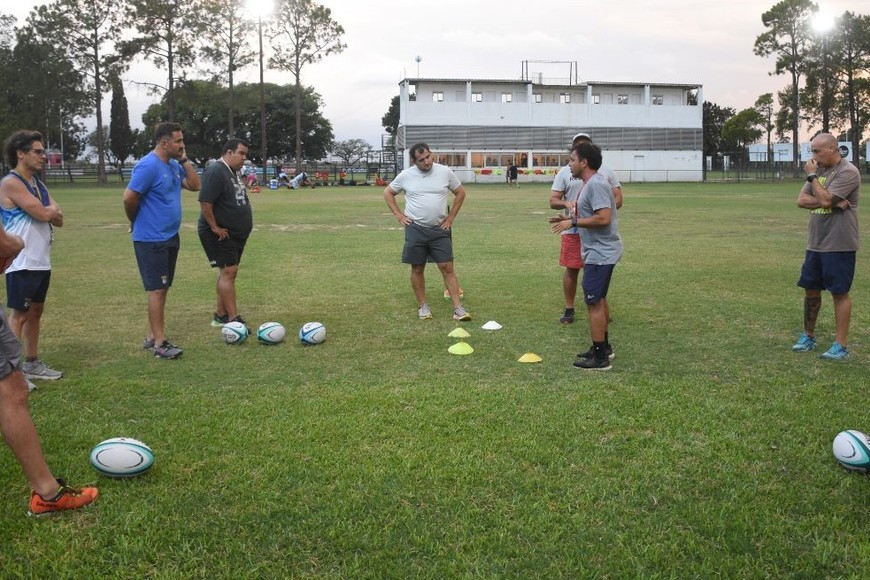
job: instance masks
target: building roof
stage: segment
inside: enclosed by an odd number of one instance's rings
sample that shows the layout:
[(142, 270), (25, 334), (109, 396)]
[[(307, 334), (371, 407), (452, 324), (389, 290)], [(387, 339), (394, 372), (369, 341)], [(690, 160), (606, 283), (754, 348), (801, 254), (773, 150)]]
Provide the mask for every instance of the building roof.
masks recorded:
[(469, 82), (481, 84), (508, 84), (512, 85), (521, 84), (530, 84), (536, 86), (556, 88), (563, 87), (580, 87), (604, 85), (641, 86), (649, 85), (659, 87), (686, 88), (696, 88), (701, 87), (703, 83), (678, 83), (626, 81), (622, 80), (608, 81), (591, 80), (581, 81), (577, 84), (563, 83), (539, 83), (525, 79), (495, 79), (473, 78), (407, 78), (400, 80), (399, 85), (408, 82), (412, 84), (428, 82), (435, 83), (464, 83)]

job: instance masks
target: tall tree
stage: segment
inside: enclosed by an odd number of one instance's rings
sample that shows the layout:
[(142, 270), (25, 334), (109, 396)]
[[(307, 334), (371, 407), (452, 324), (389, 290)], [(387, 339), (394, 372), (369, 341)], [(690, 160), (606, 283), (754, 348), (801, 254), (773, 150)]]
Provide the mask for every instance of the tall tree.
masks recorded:
[(275, 18), (270, 21), (269, 34), (274, 54), (270, 59), (270, 66), (290, 72), (294, 76), (296, 93), (295, 130), (296, 140), (294, 157), (297, 171), (301, 170), (303, 152), (302, 137), (302, 116), (303, 88), (301, 80), (302, 70), (308, 65), (321, 61), (325, 56), (343, 51), (346, 46), (340, 40), (344, 32), (343, 27), (332, 19), (331, 10), (310, 0), (281, 0), (276, 8)]
[(868, 76), (870, 76), (870, 15), (857, 15), (851, 12), (844, 12), (834, 35), (838, 50), (838, 70), (832, 71), (841, 89), (836, 97), (844, 114), (852, 147), (853, 163), (857, 165), (858, 161), (860, 140), (870, 118), (870, 99), (868, 99)]
[(766, 93), (759, 96), (754, 105), (755, 110), (758, 112), (761, 126), (766, 135), (767, 151), (766, 155), (768, 166), (772, 167), (773, 160), (772, 141), (772, 134), (775, 128), (775, 111), (773, 93)]
[(777, 92), (777, 102), (779, 106), (775, 119), (775, 126), (778, 142), (783, 143), (787, 143), (791, 142), (792, 113), (792, 100), (793, 90), (790, 85)]
[(386, 132), (390, 135), (394, 137), (397, 135), (400, 122), (400, 95), (396, 95), (392, 99), (388, 110), (381, 119), (382, 125)]
[(111, 80), (112, 92), (110, 115), (109, 140), (109, 148), (115, 159), (119, 170), (123, 169), (125, 160), (132, 152), (135, 141), (135, 137), (131, 128), (128, 105), (122, 81), (116, 77)]
[(55, 0), (50, 4), (37, 7), (27, 19), (40, 38), (64, 39), (56, 45), (77, 65), (79, 71), (86, 74), (92, 84), (92, 110), (95, 114), (97, 127), (96, 144), (98, 163), (98, 179), (100, 183), (107, 183), (105, 167), (105, 139), (103, 133), (102, 98), (108, 87), (106, 82), (109, 75), (117, 75), (125, 59), (119, 45), (123, 31), (121, 27), (124, 4), (113, 0)]
[(167, 83), (165, 87), (154, 87), (165, 91), (167, 106), (167, 121), (176, 121), (175, 88), (179, 78), (179, 72), (192, 65), (196, 57), (195, 47), (198, 37), (204, 30), (204, 15), (206, 11), (197, 0), (129, 0), (131, 8), (127, 16), (126, 24), (140, 35), (126, 44), (127, 51), (139, 53), (144, 52), (157, 67), (167, 69)]
[(703, 104), (703, 139), (704, 155), (711, 157), (715, 160), (725, 151), (722, 133), (726, 121), (735, 114), (735, 109), (728, 107), (721, 107), (715, 103), (705, 101)]
[(248, 17), (244, 6), (240, 3), (221, 0), (205, 0), (206, 26), (210, 33), (202, 36), (202, 56), (213, 66), (209, 71), (213, 79), (219, 79), (227, 83), (228, 135), (235, 136), (235, 108), (234, 103), (235, 89), (235, 71), (243, 68), (254, 62), (256, 55), (250, 44), (250, 37), (255, 28), (254, 23)]
[(762, 24), (768, 29), (756, 38), (754, 49), (755, 54), (763, 57), (776, 56), (774, 75), (790, 73), (792, 90), (791, 101), (791, 122), (793, 149), (793, 171), (797, 174), (799, 167), (800, 93), (800, 83), (805, 67), (805, 59), (812, 41), (808, 21), (813, 12), (817, 12), (817, 5), (810, 0), (782, 0), (762, 14)]

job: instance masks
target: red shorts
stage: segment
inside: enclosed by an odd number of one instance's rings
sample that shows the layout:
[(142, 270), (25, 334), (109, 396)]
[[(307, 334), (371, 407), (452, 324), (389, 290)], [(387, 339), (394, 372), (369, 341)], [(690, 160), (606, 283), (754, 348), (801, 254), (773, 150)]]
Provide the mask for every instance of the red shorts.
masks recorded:
[(575, 269), (582, 269), (584, 265), (581, 255), (581, 243), (579, 234), (561, 234), (560, 266)]

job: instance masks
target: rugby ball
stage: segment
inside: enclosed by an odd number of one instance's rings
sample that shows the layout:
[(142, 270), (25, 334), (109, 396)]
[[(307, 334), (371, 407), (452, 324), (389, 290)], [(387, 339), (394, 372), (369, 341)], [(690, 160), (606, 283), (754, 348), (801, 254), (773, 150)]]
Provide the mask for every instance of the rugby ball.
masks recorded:
[(278, 344), (284, 340), (286, 332), (284, 326), (277, 322), (266, 322), (259, 327), (257, 333), (258, 341), (263, 344), (272, 345)]
[(299, 338), (302, 343), (308, 345), (315, 345), (324, 342), (326, 335), (326, 330), (324, 325), (319, 322), (308, 322), (302, 326), (299, 332)]
[(223, 325), (221, 329), (221, 333), (224, 340), (227, 344), (241, 344), (248, 338), (248, 328), (243, 322), (234, 321)]
[(847, 469), (866, 472), (870, 469), (870, 440), (867, 435), (860, 431), (854, 430), (849, 430), (838, 433), (833, 442), (833, 455), (839, 461), (841, 465)]
[(151, 449), (144, 443), (135, 439), (122, 437), (118, 437), (103, 441), (93, 448), (90, 455), (90, 463), (98, 472), (109, 477), (122, 478), (132, 477), (148, 471), (154, 463), (154, 455)]

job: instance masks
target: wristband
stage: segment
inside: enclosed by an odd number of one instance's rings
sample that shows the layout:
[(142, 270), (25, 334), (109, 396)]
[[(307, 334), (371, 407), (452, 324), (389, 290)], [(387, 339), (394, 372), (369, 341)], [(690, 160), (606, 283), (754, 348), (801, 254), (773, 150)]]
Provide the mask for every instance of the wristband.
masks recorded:
[(817, 179), (817, 175), (816, 173), (812, 173), (808, 175), (807, 174), (806, 181), (811, 183), (813, 180)]
[(577, 221), (576, 217), (572, 217), (571, 221), (572, 225), (572, 227), (577, 227)]

